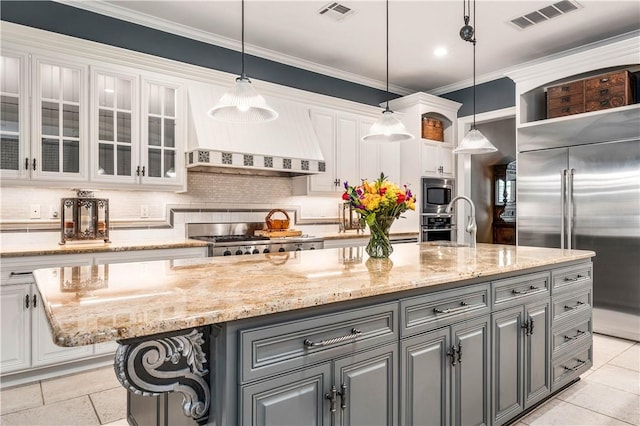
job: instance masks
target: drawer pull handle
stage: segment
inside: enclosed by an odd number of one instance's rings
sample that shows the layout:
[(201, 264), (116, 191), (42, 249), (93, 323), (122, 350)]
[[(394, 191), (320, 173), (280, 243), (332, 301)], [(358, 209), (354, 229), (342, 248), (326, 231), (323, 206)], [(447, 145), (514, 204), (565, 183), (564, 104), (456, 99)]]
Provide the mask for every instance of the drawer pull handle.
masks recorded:
[(470, 305), (469, 304), (463, 301), (459, 303), (461, 306), (453, 308), (449, 308), (444, 310), (437, 308), (433, 308), (433, 312), (437, 314), (446, 314), (453, 313), (461, 311), (468, 309)]
[(565, 113), (571, 112), (570, 111), (570, 107), (564, 107), (563, 109), (562, 107), (562, 112)]
[(539, 287), (538, 287), (531, 285), (528, 289), (524, 290), (521, 291), (516, 289), (512, 289), (512, 294), (522, 295), (534, 292), (534, 291), (539, 290)]
[(329, 392), (325, 394), (325, 399), (329, 400), (330, 402), (330, 408), (329, 408), (331, 413), (335, 413), (336, 411), (336, 400), (337, 390), (334, 384), (332, 386)]
[(601, 89), (599, 93), (601, 94), (599, 95), (606, 95), (609, 91), (609, 89), (607, 88), (603, 89)]
[(572, 340), (574, 340), (578, 338), (584, 334), (585, 334), (585, 332), (580, 330), (577, 330), (577, 333), (573, 336), (569, 336), (565, 335), (564, 337), (565, 341)]
[(581, 306), (585, 304), (583, 303), (585, 302), (577, 301), (577, 304), (574, 306), (564, 305), (564, 308), (567, 310), (573, 310), (577, 309)]
[(561, 91), (566, 92), (570, 90), (570, 86), (562, 86), (561, 89)]
[(569, 102), (570, 100), (570, 96), (564, 96), (562, 97), (561, 98), (561, 102), (564, 103)]
[(10, 273), (10, 277), (17, 276), (24, 276), (29, 275), (33, 272), (27, 271), (29, 272), (12, 272)]
[(600, 101), (600, 105), (603, 106), (607, 105), (607, 103), (608, 105), (610, 100), (608, 99), (604, 99)]
[(355, 328), (351, 328), (351, 334), (343, 336), (325, 340), (321, 340), (320, 342), (314, 342), (308, 339), (304, 339), (303, 343), (307, 348), (318, 347), (326, 346), (351, 340), (355, 340), (362, 332)]
[(575, 371), (579, 369), (586, 364), (586, 361), (583, 361), (579, 359), (577, 359), (578, 363), (576, 366), (572, 367), (563, 366), (564, 369), (566, 370)]
[(343, 409), (343, 410), (347, 408), (347, 394), (346, 389), (347, 391), (347, 387), (345, 384), (341, 384), (341, 391), (337, 393), (340, 396), (341, 400), (341, 409)]
[(584, 278), (586, 277), (579, 274), (574, 278), (566, 277), (564, 279), (565, 283), (566, 282), (576, 281), (582, 278)]

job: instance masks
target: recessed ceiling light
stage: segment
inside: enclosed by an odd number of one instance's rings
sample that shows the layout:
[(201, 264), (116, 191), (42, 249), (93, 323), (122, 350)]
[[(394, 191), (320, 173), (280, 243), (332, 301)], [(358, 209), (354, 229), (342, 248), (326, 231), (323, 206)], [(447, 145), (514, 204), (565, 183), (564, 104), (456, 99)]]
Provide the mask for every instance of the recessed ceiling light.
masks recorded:
[(446, 47), (441, 46), (434, 49), (433, 54), (437, 57), (443, 57), (447, 55), (448, 53), (448, 51)]

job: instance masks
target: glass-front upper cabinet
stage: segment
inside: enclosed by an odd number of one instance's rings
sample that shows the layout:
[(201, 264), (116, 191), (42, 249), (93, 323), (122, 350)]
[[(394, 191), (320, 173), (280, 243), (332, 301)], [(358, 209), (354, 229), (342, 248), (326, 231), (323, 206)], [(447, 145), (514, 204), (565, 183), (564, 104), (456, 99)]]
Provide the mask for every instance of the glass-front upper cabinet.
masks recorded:
[(27, 56), (18, 54), (13, 55), (4, 51), (0, 59), (0, 177), (5, 178), (24, 178), (29, 176), (30, 165), (28, 139), (28, 92), (26, 80), (27, 72)]
[(35, 58), (32, 71), (33, 75), (33, 103), (32, 125), (33, 139), (29, 163), (32, 177), (43, 179), (68, 180), (86, 179), (87, 163), (87, 115), (86, 66), (66, 63), (50, 60)]
[(98, 181), (106, 181), (135, 183), (138, 179), (136, 171), (140, 169), (139, 160), (138, 78), (134, 76), (92, 69), (92, 115), (91, 123), (92, 157), (92, 179)]
[(184, 89), (179, 85), (168, 84), (146, 79), (143, 83), (143, 93), (142, 148), (141, 181), (146, 184), (155, 184), (174, 185), (183, 183), (184, 173), (183, 142), (185, 138), (184, 131)]

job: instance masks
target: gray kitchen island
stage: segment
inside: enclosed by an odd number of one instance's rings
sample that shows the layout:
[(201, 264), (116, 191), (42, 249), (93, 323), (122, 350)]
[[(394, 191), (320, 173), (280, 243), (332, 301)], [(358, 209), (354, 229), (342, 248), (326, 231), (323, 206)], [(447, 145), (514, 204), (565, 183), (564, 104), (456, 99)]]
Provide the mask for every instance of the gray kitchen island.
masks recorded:
[(430, 425), (505, 424), (574, 381), (592, 365), (592, 258), (596, 253), (588, 251), (480, 244), (475, 248), (428, 243), (397, 245), (390, 259), (368, 259), (359, 247), (273, 254), (64, 267), (35, 270), (34, 274), (57, 345), (78, 346), (116, 340), (120, 343), (113, 366), (120, 382), (128, 389), (128, 420), (130, 424), (289, 425)]

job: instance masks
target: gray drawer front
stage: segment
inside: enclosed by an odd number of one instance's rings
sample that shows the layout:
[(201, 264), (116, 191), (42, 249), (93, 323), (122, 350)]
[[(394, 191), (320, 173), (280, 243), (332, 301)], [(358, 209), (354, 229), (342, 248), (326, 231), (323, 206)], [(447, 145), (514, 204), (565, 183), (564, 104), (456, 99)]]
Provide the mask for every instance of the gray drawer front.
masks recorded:
[[(398, 305), (396, 301), (370, 307), (339, 312), (334, 314), (287, 322), (271, 326), (253, 328), (240, 331), (241, 382), (246, 382), (314, 363), (398, 339)], [(356, 335), (354, 329), (360, 331)]]
[(569, 291), (573, 289), (579, 288), (585, 285), (592, 286), (592, 262), (579, 265), (556, 269), (552, 271), (552, 285), (553, 293), (555, 294), (559, 292)]
[(481, 315), (490, 313), (489, 287), (488, 283), (463, 288), (438, 292), (412, 298), (401, 300), (400, 306), (402, 318), (401, 322), (402, 326), (400, 332), (402, 337), (408, 336), (434, 329)]
[(552, 365), (552, 392), (566, 384), (588, 370), (592, 366), (593, 358), (593, 347), (591, 346), (585, 346), (554, 361)]
[(592, 291), (590, 287), (579, 291), (572, 292), (558, 296), (553, 296), (552, 309), (553, 326), (559, 325), (559, 322), (571, 321), (571, 319), (584, 314), (588, 314), (590, 315), (592, 307)]
[(547, 271), (542, 273), (536, 273), (492, 282), (492, 287), (493, 305), (494, 309), (500, 309), (528, 302), (530, 300), (550, 295), (550, 275)]
[(592, 317), (589, 315), (583, 315), (573, 321), (568, 322), (563, 326), (554, 328), (552, 339), (553, 356), (554, 358), (562, 353), (571, 352), (577, 347), (589, 344), (592, 340)]

